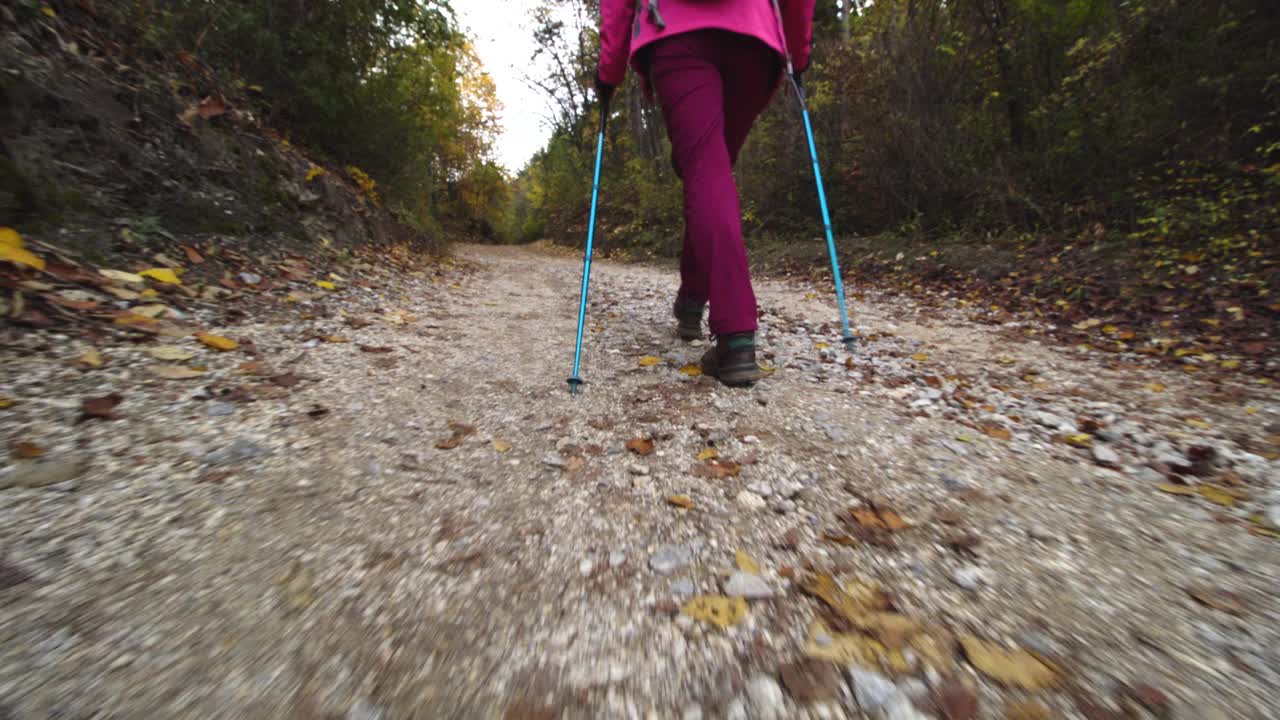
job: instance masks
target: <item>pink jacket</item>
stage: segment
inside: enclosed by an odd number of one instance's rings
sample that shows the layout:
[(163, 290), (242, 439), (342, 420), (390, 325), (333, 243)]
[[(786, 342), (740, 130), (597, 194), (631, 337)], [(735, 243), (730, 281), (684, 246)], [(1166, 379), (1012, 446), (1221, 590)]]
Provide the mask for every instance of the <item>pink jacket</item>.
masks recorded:
[[(644, 76), (637, 54), (643, 47), (666, 37), (701, 29), (720, 29), (758, 38), (781, 54), (789, 49), (795, 69), (804, 70), (808, 67), (812, 38), (812, 19), (816, 0), (778, 0), (781, 12), (782, 29), (779, 24), (772, 0), (601, 0), (601, 51), (598, 71), (601, 80), (614, 86), (624, 80), (628, 61), (640, 76)], [(660, 27), (656, 20), (660, 17), (666, 27)]]

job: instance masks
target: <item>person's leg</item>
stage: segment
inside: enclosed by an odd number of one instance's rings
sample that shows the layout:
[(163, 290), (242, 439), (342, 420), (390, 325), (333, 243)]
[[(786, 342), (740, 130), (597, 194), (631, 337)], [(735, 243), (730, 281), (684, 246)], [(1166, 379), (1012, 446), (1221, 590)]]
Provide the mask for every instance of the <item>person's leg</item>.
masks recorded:
[(778, 81), (783, 68), (782, 61), (774, 50), (757, 39), (743, 36), (734, 36), (722, 60), (721, 69), (725, 84), (725, 138), (730, 157), (731, 164), (735, 164), (739, 153), (755, 121), (768, 105), (778, 86)]
[(706, 297), (709, 302), (711, 331), (720, 336), (756, 330), (756, 304), (749, 277), (741, 228), (740, 207), (725, 138), (725, 83), (718, 65), (727, 33), (701, 31), (672, 37), (654, 46), (649, 59), (652, 80), (663, 110), (675, 164), (683, 182), (688, 264), (695, 281), (688, 289), (691, 294), (699, 289), (696, 280), (705, 279)]

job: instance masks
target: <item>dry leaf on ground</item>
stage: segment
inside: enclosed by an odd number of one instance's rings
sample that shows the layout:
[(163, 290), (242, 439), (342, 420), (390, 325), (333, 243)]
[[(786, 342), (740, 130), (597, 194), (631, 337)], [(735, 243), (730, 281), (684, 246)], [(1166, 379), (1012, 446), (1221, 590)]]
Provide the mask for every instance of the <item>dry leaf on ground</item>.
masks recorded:
[(155, 365), (148, 368), (149, 373), (154, 376), (162, 379), (177, 380), (186, 380), (202, 377), (206, 374), (203, 370), (176, 365)]
[(700, 366), (696, 364), (688, 364), (679, 369), (679, 373), (686, 376), (693, 377), (701, 376), (703, 372)]
[(735, 554), (735, 561), (737, 566), (741, 571), (755, 575), (759, 575), (761, 571), (760, 567), (744, 550), (738, 549)]
[(665, 498), (667, 503), (673, 506), (685, 509), (693, 509), (695, 505), (694, 501), (686, 495), (670, 495)]
[(82, 412), (81, 420), (92, 419), (100, 419), (113, 420), (118, 419), (114, 409), (125, 399), (119, 393), (112, 393), (105, 396), (82, 399), (81, 407)]
[(1237, 616), (1243, 616), (1246, 612), (1246, 607), (1241, 598), (1233, 593), (1219, 589), (1200, 587), (1184, 588), (1189, 596), (1201, 605)]
[(232, 351), (238, 348), (239, 344), (235, 341), (225, 337), (205, 332), (199, 332), (194, 335), (198, 340), (207, 346), (224, 352), (228, 351)]
[(149, 268), (138, 273), (139, 276), (152, 279), (165, 284), (180, 284), (181, 282), (177, 274), (173, 269), (165, 268)]
[(186, 361), (192, 359), (194, 355), (181, 347), (168, 345), (163, 345), (150, 348), (146, 351), (148, 355), (156, 359), (174, 362)]
[(84, 367), (91, 368), (98, 368), (102, 367), (105, 361), (103, 356), (97, 349), (90, 349), (77, 358), (76, 363)]
[(645, 438), (634, 438), (627, 441), (625, 445), (626, 449), (639, 456), (646, 456), (650, 454), (654, 451), (654, 443), (651, 439)]
[(745, 599), (720, 596), (697, 596), (688, 601), (682, 609), (682, 613), (696, 620), (715, 625), (724, 630), (746, 618), (747, 604)]
[(1028, 651), (1020, 649), (1007, 649), (982, 640), (973, 635), (960, 635), (959, 641), (966, 657), (971, 664), (985, 675), (1007, 686), (1021, 688), (1034, 691), (1052, 687), (1057, 684), (1059, 679), (1056, 670)]
[(32, 442), (22, 441), (14, 444), (13, 449), (13, 455), (18, 458), (23, 459), (33, 459), (41, 457), (45, 454), (45, 449), (39, 445)]
[(652, 367), (658, 365), (661, 361), (659, 357), (649, 355), (651, 356), (645, 356), (641, 358), (638, 363), (641, 367)]
[(503, 453), (510, 451), (512, 449), (512, 445), (507, 441), (499, 439), (495, 439), (492, 443), (492, 447), (496, 452)]
[(357, 345), (361, 351), (366, 353), (383, 354), (393, 352), (394, 348), (387, 346), (376, 346), (363, 344)]
[(702, 462), (718, 458), (718, 451), (713, 448), (706, 448), (698, 453), (696, 456), (696, 461)]

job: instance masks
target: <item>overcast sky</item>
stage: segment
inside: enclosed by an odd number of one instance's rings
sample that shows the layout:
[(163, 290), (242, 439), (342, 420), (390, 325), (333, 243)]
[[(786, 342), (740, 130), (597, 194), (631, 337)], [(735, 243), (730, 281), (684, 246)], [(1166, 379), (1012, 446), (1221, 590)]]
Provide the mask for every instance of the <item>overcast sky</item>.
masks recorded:
[(462, 25), (473, 39), (477, 52), (494, 80), (499, 98), (504, 108), (502, 120), (504, 132), (497, 145), (498, 160), (513, 174), (521, 168), (534, 152), (544, 145), (550, 130), (543, 121), (546, 104), (538, 92), (530, 88), (524, 80), (534, 48), (529, 12), (538, 0), (462, 0), (453, 4)]

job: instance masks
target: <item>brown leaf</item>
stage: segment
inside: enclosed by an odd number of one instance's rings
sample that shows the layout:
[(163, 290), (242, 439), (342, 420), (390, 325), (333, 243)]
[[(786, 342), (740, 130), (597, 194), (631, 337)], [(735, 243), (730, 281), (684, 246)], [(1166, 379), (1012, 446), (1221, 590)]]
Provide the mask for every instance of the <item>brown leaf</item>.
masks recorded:
[(443, 450), (450, 450), (458, 447), (465, 441), (465, 435), (455, 433), (447, 437), (440, 439), (435, 444), (435, 448)]
[(177, 380), (187, 380), (202, 377), (206, 374), (203, 370), (176, 365), (156, 365), (148, 367), (148, 371), (154, 376), (162, 379)]
[(394, 348), (387, 346), (377, 346), (362, 344), (358, 346), (362, 352), (380, 354), (393, 352)]
[(954, 508), (943, 508), (934, 513), (933, 519), (938, 522), (945, 524), (952, 525), (960, 524), (964, 520), (965, 515), (961, 510)]
[(227, 108), (223, 99), (219, 96), (208, 96), (198, 104), (196, 108), (196, 114), (201, 118), (207, 120), (223, 115), (227, 112)]
[(981, 539), (972, 534), (963, 534), (948, 538), (944, 543), (952, 550), (962, 555), (966, 555), (976, 556), (975, 548), (981, 545)]
[(798, 703), (803, 704), (833, 700), (837, 698), (843, 683), (842, 675), (837, 664), (809, 658), (802, 659), (782, 665), (779, 669), (779, 675), (786, 690)]
[(654, 443), (652, 439), (638, 437), (627, 441), (625, 445), (626, 449), (639, 456), (646, 456), (651, 454), (654, 450)]
[(374, 323), (369, 320), (361, 318), (348, 316), (350, 317), (345, 318), (345, 324), (354, 329), (361, 329), (370, 326)]
[(317, 404), (307, 411), (307, 416), (316, 419), (327, 415), (332, 411), (328, 408)]
[(1009, 442), (1012, 438), (1012, 432), (1008, 429), (999, 425), (988, 423), (980, 426), (981, 432), (990, 437)]
[(1059, 681), (1057, 671), (1028, 651), (1020, 649), (1007, 649), (985, 641), (971, 635), (961, 635), (958, 639), (966, 657), (972, 665), (985, 675), (1007, 686), (1033, 690), (1039, 690), (1055, 686)]
[(21, 441), (14, 444), (13, 449), (13, 455), (18, 458), (25, 459), (33, 459), (41, 457), (45, 454), (45, 449), (39, 445), (32, 442)]
[(118, 419), (114, 409), (124, 400), (123, 396), (117, 393), (112, 393), (105, 396), (83, 399), (81, 406), (82, 414), (80, 420), (95, 419), (113, 420)]
[(181, 245), (190, 263), (194, 265), (198, 265), (203, 263), (204, 259), (196, 249), (189, 245)]
[(690, 471), (694, 476), (706, 479), (722, 479), (728, 477), (736, 477), (741, 471), (741, 466), (736, 462), (729, 460), (715, 460), (707, 462), (695, 464)]
[(1042, 704), (1030, 701), (1015, 701), (1006, 706), (1005, 714), (1006, 720), (1058, 720), (1060, 716)]
[(300, 377), (293, 373), (284, 373), (286, 374), (275, 375), (270, 378), (270, 382), (280, 387), (289, 388), (298, 385), (301, 381)]
[(1184, 588), (1190, 597), (1201, 605), (1237, 616), (1242, 616), (1246, 614), (1247, 609), (1241, 598), (1233, 593), (1218, 589), (1202, 587)]
[(665, 498), (667, 503), (673, 506), (687, 510), (695, 507), (694, 501), (686, 495), (670, 495)]
[(959, 682), (951, 681), (934, 690), (933, 701), (942, 720), (972, 720), (977, 717), (978, 709), (978, 698), (973, 689)]
[(1122, 687), (1120, 692), (1135, 701), (1157, 717), (1164, 718), (1169, 716), (1171, 709), (1170, 699), (1163, 691), (1150, 685), (1140, 684), (1139, 685)]
[(450, 420), (447, 424), (448, 428), (455, 434), (464, 436), (468, 436), (476, 433), (476, 427), (456, 421)]

